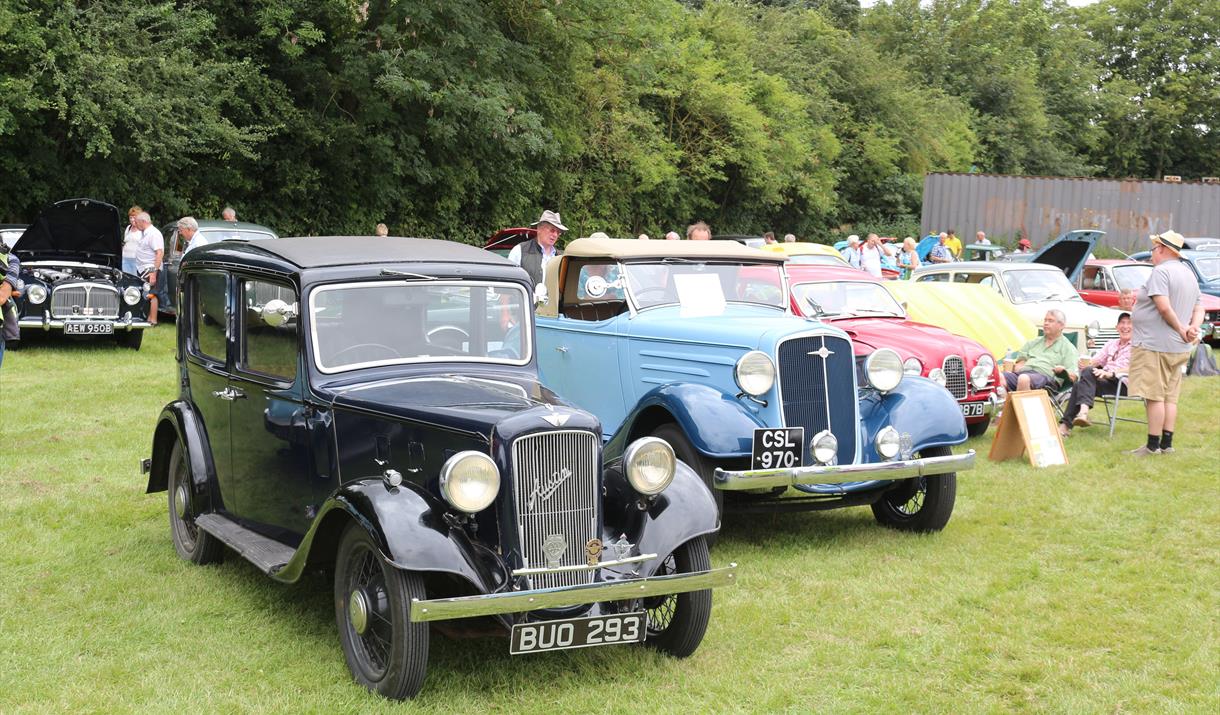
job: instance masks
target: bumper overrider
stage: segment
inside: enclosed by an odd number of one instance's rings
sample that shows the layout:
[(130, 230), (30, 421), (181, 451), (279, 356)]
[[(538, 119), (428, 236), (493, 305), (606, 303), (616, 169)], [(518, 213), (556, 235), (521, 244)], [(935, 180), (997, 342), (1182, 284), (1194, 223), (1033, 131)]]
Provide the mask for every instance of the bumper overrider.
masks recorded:
[(421, 622), (485, 616), (574, 606), (600, 602), (634, 599), (703, 590), (735, 583), (736, 562), (726, 567), (699, 572), (614, 581), (573, 586), (428, 600), (412, 600), (410, 615), (412, 621)]
[(872, 480), (892, 480), (952, 473), (973, 468), (975, 459), (975, 450), (964, 453), (945, 456), (862, 464), (809, 466), (764, 470), (749, 470), (735, 471), (716, 468), (714, 478), (714, 487), (723, 490), (745, 490), (801, 484), (828, 484)]

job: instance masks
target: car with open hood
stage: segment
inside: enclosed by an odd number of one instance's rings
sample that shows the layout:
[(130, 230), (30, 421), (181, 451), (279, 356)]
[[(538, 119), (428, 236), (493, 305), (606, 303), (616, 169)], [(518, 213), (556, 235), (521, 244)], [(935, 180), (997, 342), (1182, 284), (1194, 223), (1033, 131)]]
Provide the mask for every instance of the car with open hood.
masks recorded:
[(122, 272), (122, 225), (120, 211), (114, 205), (87, 198), (58, 201), (44, 208), (13, 244), (11, 249), (21, 262), (19, 296), (16, 301), (21, 329), (46, 331), (89, 338), (112, 338), (122, 345), (139, 350), (145, 328), (149, 327), (149, 286), (139, 278)]
[(989, 287), (1011, 304), (1035, 327), (1040, 327), (1046, 312), (1051, 309), (1061, 310), (1066, 317), (1065, 333), (1074, 338), (1080, 354), (1085, 354), (1101, 348), (1105, 343), (1118, 337), (1116, 325), (1119, 311), (1086, 303), (1071, 283), (1083, 267), (1097, 240), (1104, 234), (1098, 231), (1072, 231), (1060, 237), (1042, 249), (1027, 262), (991, 261), (972, 261), (920, 266), (913, 274), (911, 280), (918, 282), (940, 282), (977, 284)]
[(879, 348), (894, 349), (902, 360), (904, 374), (927, 377), (948, 390), (959, 403), (970, 436), (977, 436), (985, 432), (1003, 397), (996, 357), (976, 341), (953, 334), (943, 328), (910, 320), (904, 307), (885, 288), (884, 281), (852, 268), (789, 264), (786, 268), (791, 288), (791, 304), (794, 313), (818, 319), (842, 329), (850, 336), (857, 360), (861, 362)]
[(733, 583), (735, 565), (712, 569), (706, 541), (719, 527), (712, 495), (666, 442), (650, 437), (634, 439), (613, 455), (606, 454), (597, 417), (568, 405), (538, 381), (532, 291), (526, 272), (488, 251), (457, 243), (408, 238), (318, 237), (261, 241), (223, 241), (191, 250), (181, 261), (177, 329), (178, 397), (163, 408), (153, 436), (146, 491), (167, 493), (171, 539), (181, 558), (204, 565), (236, 552), (277, 582), (294, 583), (309, 569), (331, 569), (338, 638), (353, 679), (390, 699), (412, 697), (425, 683), (431, 627), (463, 636), (508, 633), (510, 654), (639, 642), (679, 658), (695, 652), (709, 623), (713, 587)]
[(912, 532), (943, 529), (953, 512), (957, 472), (973, 466), (974, 453), (953, 454), (951, 448), (967, 439), (961, 408), (944, 388), (925, 378), (904, 375), (902, 361), (894, 350), (882, 347), (858, 362), (851, 335), (836, 326), (792, 315), (783, 254), (755, 250), (732, 241), (645, 241), (589, 238), (569, 242), (563, 256), (546, 264), (544, 302), (537, 309), (539, 359), (544, 382), (566, 399), (598, 416), (604, 431), (608, 459), (617, 456), (638, 439), (654, 436), (671, 444), (680, 459), (694, 468), (725, 510), (795, 511), (870, 505), (879, 523)]
[[(188, 247), (188, 242), (180, 235), (176, 221), (164, 226), (160, 229), (165, 241), (165, 250), (161, 276), (165, 286), (165, 295), (158, 305), (158, 312), (174, 316), (177, 312), (177, 297), (178, 267)], [(262, 225), (246, 222), (215, 220), (198, 220), (198, 230), (196, 236), (205, 239), (206, 244), (226, 240), (241, 240), (252, 241), (273, 239), (278, 238), (278, 234), (270, 228)]]

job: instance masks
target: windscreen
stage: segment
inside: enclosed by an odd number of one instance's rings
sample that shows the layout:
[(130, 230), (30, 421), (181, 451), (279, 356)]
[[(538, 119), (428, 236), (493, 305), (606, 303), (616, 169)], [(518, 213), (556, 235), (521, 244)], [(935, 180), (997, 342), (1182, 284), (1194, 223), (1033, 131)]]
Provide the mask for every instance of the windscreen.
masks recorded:
[(530, 360), (532, 308), (523, 287), (512, 284), (449, 282), (395, 282), (353, 283), (317, 288), (310, 295), (312, 337), (316, 365), (325, 373), (368, 367), (404, 363), (455, 361), (524, 364)]
[(720, 315), (728, 304), (740, 303), (755, 304), (786, 311), (784, 283), (780, 264), (749, 264), (730, 262), (709, 262), (673, 258), (650, 262), (632, 262), (623, 266), (628, 290), (640, 310), (667, 305), (679, 305), (684, 316)]
[(804, 315), (905, 317), (905, 312), (892, 295), (878, 283), (843, 281), (795, 284), (792, 288), (794, 296)]
[(1082, 300), (1075, 289), (1060, 270), (1052, 268), (1041, 270), (1013, 270), (1004, 272), (1004, 280), (1013, 303), (1024, 303), (1045, 300)]

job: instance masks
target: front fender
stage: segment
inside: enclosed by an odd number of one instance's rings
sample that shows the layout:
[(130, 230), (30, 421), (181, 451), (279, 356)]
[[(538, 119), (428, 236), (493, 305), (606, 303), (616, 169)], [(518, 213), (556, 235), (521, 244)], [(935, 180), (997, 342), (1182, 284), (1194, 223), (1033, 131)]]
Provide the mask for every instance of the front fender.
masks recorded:
[(714, 459), (733, 458), (751, 454), (754, 429), (767, 426), (765, 421), (755, 413), (756, 405), (748, 406), (733, 395), (702, 384), (676, 382), (660, 386), (646, 393), (624, 420), (623, 425), (606, 446), (605, 451), (607, 460), (620, 457), (628, 444), (636, 438), (649, 435), (658, 425), (675, 420), (696, 450)]
[(275, 576), (280, 581), (295, 582), (308, 565), (323, 565), (332, 562), (336, 545), (346, 523), (353, 520), (368, 532), (378, 546), (386, 560), (398, 568), (410, 571), (448, 573), (468, 582), (477, 593), (491, 593), (504, 585), (507, 579), (494, 554), (486, 553), (487, 558), (480, 558), (481, 548), (474, 545), (460, 527), (451, 527), (445, 516), (447, 508), (418, 485), (407, 482), (396, 488), (387, 487), (380, 479), (364, 479), (345, 484), (323, 506), (293, 557)]
[(665, 558), (679, 546), (693, 538), (716, 532), (720, 526), (719, 515), (712, 494), (697, 474), (683, 462), (678, 462), (673, 482), (651, 501), (642, 498), (628, 483), (620, 460), (607, 467), (605, 474), (607, 498), (603, 541), (608, 544), (622, 536), (637, 546), (639, 553), (656, 553), (658, 558), (645, 562), (640, 569), (643, 576), (652, 576)]
[(931, 380), (920, 377), (905, 377), (896, 389), (885, 394), (870, 390), (860, 398), (862, 452), (868, 462), (883, 461), (875, 449), (875, 436), (884, 426), (891, 425), (902, 435), (910, 435), (912, 454), (931, 447), (958, 445), (967, 439), (966, 425), (959, 405), (949, 392)]
[(183, 445), (197, 493), (207, 493), (204, 487), (214, 482), (215, 468), (205, 428), (191, 402), (180, 400), (167, 404), (160, 415), (154, 433), (152, 456), (146, 493), (165, 491), (167, 487), (170, 455), (175, 442)]

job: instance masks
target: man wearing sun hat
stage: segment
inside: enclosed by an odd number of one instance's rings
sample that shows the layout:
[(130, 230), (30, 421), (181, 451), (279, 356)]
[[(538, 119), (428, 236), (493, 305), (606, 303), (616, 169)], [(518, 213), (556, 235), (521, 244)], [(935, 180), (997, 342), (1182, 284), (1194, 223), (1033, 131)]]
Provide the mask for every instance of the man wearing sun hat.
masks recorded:
[(1167, 231), (1150, 237), (1153, 243), (1151, 258), (1154, 267), (1145, 284), (1139, 291), (1132, 313), (1133, 329), (1129, 384), (1129, 393), (1144, 397), (1148, 424), (1147, 444), (1129, 452), (1138, 456), (1171, 452), (1183, 367), (1200, 335), (1203, 312), (1197, 278), (1179, 257), (1185, 241), (1177, 232)]
[(561, 233), (569, 230), (563, 225), (559, 212), (544, 210), (539, 219), (531, 224), (537, 229), (533, 240), (523, 242), (513, 247), (508, 256), (509, 260), (525, 269), (535, 287), (543, 282), (544, 267), (550, 260), (560, 254), (556, 247), (556, 243)]

